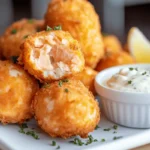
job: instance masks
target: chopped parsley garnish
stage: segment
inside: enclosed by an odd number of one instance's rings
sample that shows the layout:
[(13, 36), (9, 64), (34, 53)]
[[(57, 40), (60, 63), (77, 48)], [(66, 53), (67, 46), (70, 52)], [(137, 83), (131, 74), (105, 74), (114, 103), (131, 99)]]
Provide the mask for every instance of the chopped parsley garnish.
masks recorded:
[(63, 79), (62, 82), (69, 82), (69, 80), (67, 79)]
[(110, 131), (111, 129), (110, 128), (106, 128), (106, 129), (103, 130), (105, 131)]
[(62, 28), (60, 24), (59, 26), (55, 26), (54, 29), (55, 30), (62, 30)]
[(88, 145), (94, 142), (97, 142), (98, 140), (93, 138), (91, 134), (90, 136), (89, 134), (88, 139), (85, 143), (83, 142), (78, 138), (76, 138), (72, 141), (69, 142), (79, 146), (86, 145)]
[(37, 140), (38, 139), (40, 138), (38, 136), (35, 132), (35, 131), (30, 130), (32, 131), (27, 131), (27, 132), (23, 129), (28, 128), (27, 124), (25, 123), (24, 123), (20, 125), (20, 129), (19, 132), (24, 134), (32, 136), (33, 138)]
[(16, 34), (17, 32), (16, 28), (15, 30), (14, 28), (12, 31), (11, 29), (11, 34)]
[(132, 83), (131, 79), (129, 82), (128, 80), (128, 84), (131, 84)]
[(20, 129), (19, 132), (25, 134), (25, 133), (24, 129), (29, 127), (26, 125), (28, 124), (24, 123), (20, 125)]
[(24, 123), (19, 126), (24, 129), (29, 127), (28, 126), (26, 123)]
[(60, 148), (59, 144), (56, 149), (60, 149)]
[(101, 142), (105, 142), (105, 141), (104, 137), (102, 140), (101, 138)]
[(39, 138), (37, 134), (36, 135), (35, 131), (28, 131), (27, 130), (26, 135), (30, 135), (31, 136), (35, 139), (38, 140)]
[(56, 146), (56, 142), (54, 141), (52, 141), (51, 146)]
[(64, 90), (67, 94), (69, 91), (66, 87)]
[(62, 87), (62, 83), (63, 83), (61, 79), (58, 83), (59, 87)]
[(122, 136), (118, 136), (117, 138), (116, 136), (112, 139), (115, 140), (122, 138)]
[(130, 71), (134, 70), (134, 68), (129, 68)]
[(69, 142), (72, 143), (76, 145), (81, 146), (85, 143), (83, 142), (78, 138), (76, 138), (72, 141)]
[(35, 21), (33, 19), (29, 19), (28, 22), (28, 23), (32, 23), (31, 24)]
[(97, 125), (96, 124), (95, 130), (98, 130), (96, 129), (101, 128)]
[[(53, 146), (56, 146), (57, 145), (56, 141), (51, 141), (53, 142), (49, 145)], [(60, 149), (60, 148), (59, 144), (56, 148), (56, 149)]]
[(90, 136), (89, 134), (87, 142), (86, 141), (85, 145), (88, 145), (92, 143), (93, 142), (97, 142), (98, 140), (93, 138), (91, 134)]
[(42, 88), (46, 88), (50, 87), (50, 84), (49, 83), (45, 83), (42, 87)]
[(10, 58), (12, 62), (16, 64), (18, 61), (18, 56), (13, 56)]
[(114, 124), (113, 129), (117, 130), (119, 128), (117, 127), (119, 126), (115, 125)]
[(26, 39), (29, 35), (26, 35), (22, 38)]
[(143, 73), (141, 74), (144, 75), (147, 73), (145, 72)]
[(70, 82), (69, 81), (68, 79), (63, 79), (62, 81), (61, 79), (58, 83), (59, 87), (62, 87), (62, 84), (66, 82)]
[(51, 27), (47, 26), (46, 29), (46, 31), (49, 31), (53, 30)]
[(23, 128), (20, 128), (19, 132), (25, 134), (25, 132)]

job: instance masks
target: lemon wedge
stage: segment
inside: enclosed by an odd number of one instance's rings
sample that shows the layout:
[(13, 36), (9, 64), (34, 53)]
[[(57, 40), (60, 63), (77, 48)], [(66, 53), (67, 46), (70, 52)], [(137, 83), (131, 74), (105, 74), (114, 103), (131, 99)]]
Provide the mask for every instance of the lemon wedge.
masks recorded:
[(128, 34), (127, 45), (128, 43), (128, 48), (130, 52), (133, 56), (134, 58), (135, 56), (136, 61), (140, 63), (150, 63), (150, 43), (149, 41), (140, 30), (136, 27), (132, 27), (129, 32)]

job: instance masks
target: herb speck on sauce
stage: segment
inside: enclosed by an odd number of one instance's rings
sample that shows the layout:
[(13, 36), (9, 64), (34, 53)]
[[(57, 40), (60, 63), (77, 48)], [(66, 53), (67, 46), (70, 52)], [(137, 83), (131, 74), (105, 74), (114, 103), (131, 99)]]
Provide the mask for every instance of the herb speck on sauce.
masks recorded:
[(104, 83), (110, 88), (121, 91), (125, 92), (129, 92), (146, 93), (150, 93), (150, 70), (148, 70), (140, 68), (130, 68), (126, 67), (122, 69), (116, 73), (117, 74), (112, 75), (112, 77), (105, 82)]

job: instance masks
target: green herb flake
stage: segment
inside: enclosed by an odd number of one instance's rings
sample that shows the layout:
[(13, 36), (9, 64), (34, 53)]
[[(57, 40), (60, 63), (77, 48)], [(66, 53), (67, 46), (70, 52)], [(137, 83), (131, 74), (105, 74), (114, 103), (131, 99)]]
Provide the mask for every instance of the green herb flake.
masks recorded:
[(85, 143), (83, 142), (78, 138), (75, 138), (73, 141), (69, 141), (69, 142), (79, 146), (81, 146)]
[(141, 74), (144, 75), (147, 73), (145, 72), (143, 73)]
[(37, 134), (36, 135), (35, 131), (28, 131), (27, 130), (26, 135), (30, 135), (31, 136), (35, 139), (38, 140), (39, 138)]
[(25, 133), (24, 129), (29, 127), (26, 125), (28, 124), (24, 123), (20, 125), (20, 129), (19, 132), (25, 134)]
[(95, 130), (99, 129), (100, 127), (97, 125), (96, 124)]
[(15, 30), (14, 28), (12, 31), (11, 29), (11, 34), (16, 34), (17, 32), (16, 28)]
[(31, 24), (35, 22), (34, 21), (33, 19), (29, 19), (28, 22), (29, 23)]
[(113, 134), (116, 134), (118, 132), (114, 131)]
[(116, 136), (112, 139), (115, 140), (122, 138), (122, 136), (118, 136), (117, 138)]
[(106, 128), (106, 129), (103, 130), (105, 131), (110, 131), (111, 129), (110, 128)]
[(67, 94), (69, 91), (66, 87), (64, 90)]
[(12, 56), (10, 59), (12, 62), (16, 64), (18, 61), (18, 56)]
[(60, 148), (59, 144), (56, 149), (60, 149)]
[(29, 127), (28, 126), (26, 123), (24, 123), (19, 126), (24, 129)]
[(86, 141), (85, 145), (88, 145), (92, 143), (93, 142), (97, 142), (98, 140), (93, 138), (91, 134), (90, 136), (89, 134), (87, 142)]
[(129, 68), (130, 71), (134, 70), (134, 68)]
[(63, 79), (62, 82), (69, 82), (69, 80), (67, 79)]
[(63, 87), (62, 86), (63, 83), (61, 79), (58, 83), (59, 87)]
[(55, 26), (54, 29), (55, 30), (62, 30), (62, 29), (61, 25), (57, 25), (59, 26)]
[(131, 84), (132, 83), (131, 79), (129, 82), (128, 80), (128, 84)]
[(62, 87), (62, 84), (70, 81), (67, 79), (62, 79), (64, 80), (60, 80), (58, 83), (59, 87)]
[(107, 141), (103, 138), (102, 140), (101, 138), (101, 142), (104, 142)]
[(20, 128), (19, 132), (23, 134), (25, 134), (25, 132), (23, 128)]
[(45, 83), (42, 87), (43, 88), (49, 88), (50, 86), (50, 84), (49, 83)]
[(25, 39), (30, 35), (26, 35), (22, 38)]
[(51, 31), (53, 29), (51, 27), (47, 26), (46, 29), (46, 31)]
[(119, 126), (115, 125), (114, 124), (113, 129), (117, 130), (119, 128), (117, 127)]
[(51, 146), (56, 146), (56, 141), (52, 141)]

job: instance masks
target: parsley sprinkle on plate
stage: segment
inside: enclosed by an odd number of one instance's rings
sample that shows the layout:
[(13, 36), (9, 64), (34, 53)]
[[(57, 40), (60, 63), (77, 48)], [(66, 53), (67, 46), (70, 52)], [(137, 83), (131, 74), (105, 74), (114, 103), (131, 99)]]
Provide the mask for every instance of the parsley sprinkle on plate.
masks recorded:
[(110, 131), (111, 129), (110, 128), (106, 128), (106, 129), (103, 130), (105, 131)]
[(97, 125), (96, 124), (95, 130), (99, 129), (100, 127)]
[(117, 138), (116, 136), (112, 139), (115, 140), (122, 138), (122, 136), (118, 136)]
[(51, 147), (52, 146), (56, 146), (56, 141), (52, 141)]
[(119, 126), (115, 125), (114, 124), (113, 129), (117, 130), (119, 128), (117, 127)]

